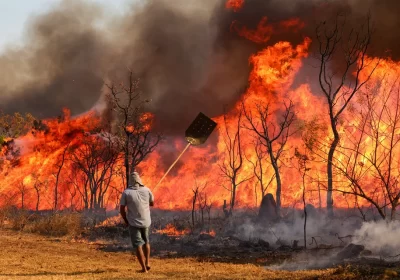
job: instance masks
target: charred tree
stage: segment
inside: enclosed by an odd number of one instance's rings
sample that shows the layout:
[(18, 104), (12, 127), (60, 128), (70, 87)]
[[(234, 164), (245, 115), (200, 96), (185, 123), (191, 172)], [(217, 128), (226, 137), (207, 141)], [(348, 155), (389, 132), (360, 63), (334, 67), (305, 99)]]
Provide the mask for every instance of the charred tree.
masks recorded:
[(119, 140), (120, 148), (124, 155), (125, 177), (126, 188), (129, 183), (129, 174), (134, 171), (137, 165), (144, 160), (147, 155), (153, 152), (162, 139), (162, 136), (151, 132), (153, 117), (152, 115), (144, 111), (146, 103), (151, 102), (148, 100), (142, 100), (139, 88), (139, 80), (134, 78), (133, 72), (129, 71), (128, 80), (127, 84), (124, 83), (107, 85), (109, 92), (107, 98), (113, 120), (111, 127), (113, 133)]
[(294, 106), (290, 100), (288, 104), (284, 103), (284, 110), (280, 120), (274, 121), (274, 115), (278, 113), (271, 109), (271, 104), (256, 104), (254, 113), (250, 108), (246, 108), (244, 102), (242, 102), (242, 107), (246, 118), (248, 122), (248, 126), (246, 128), (254, 132), (259, 139), (261, 139), (262, 143), (265, 147), (268, 153), (270, 161), (274, 171), (276, 186), (276, 200), (278, 217), (280, 216), (281, 204), (281, 186), (282, 186), (279, 162), (281, 156), (284, 151), (287, 141), (292, 134), (291, 127), (295, 119)]
[(199, 193), (198, 202), (198, 206), (200, 210), (201, 218), (201, 223), (203, 227), (204, 225), (204, 211), (206, 210), (207, 204), (207, 196), (205, 192), (201, 192), (203, 193)]
[[(332, 197), (333, 185), (333, 165), (334, 155), (340, 140), (339, 127), (339, 119), (357, 93), (364, 86), (376, 69), (377, 64), (372, 67), (366, 63), (366, 54), (371, 42), (371, 37), (372, 33), (371, 26), (370, 17), (368, 16), (365, 22), (357, 29), (352, 28), (347, 32), (345, 31), (346, 21), (346, 17), (338, 15), (332, 25), (325, 22), (320, 23), (316, 29), (316, 36), (318, 47), (317, 57), (319, 64), (318, 66), (319, 70), (318, 79), (321, 90), (326, 100), (329, 117), (329, 122), (333, 140), (328, 144), (327, 171), (328, 180), (327, 193), (327, 210), (329, 216), (333, 216), (333, 201)], [(333, 65), (338, 58), (344, 62), (341, 66)]]
[(54, 174), (55, 178), (54, 195), (54, 210), (56, 211), (58, 207), (58, 199), (59, 197), (58, 190), (60, 178), (60, 175), (66, 159), (67, 152), (69, 148), (69, 146), (68, 144), (60, 155), (59, 154), (58, 160), (56, 164), (56, 173)]
[(207, 196), (205, 199), (205, 206), (208, 216), (208, 224), (210, 228), (211, 225), (211, 209), (213, 204), (210, 200), (210, 203), (207, 199)]
[(196, 222), (195, 211), (196, 213), (196, 203), (199, 190), (197, 185), (195, 189), (193, 189), (192, 210), (192, 224), (193, 230), (194, 230)]
[(193, 193), (192, 206), (192, 223), (193, 229), (195, 228), (196, 214), (196, 202), (198, 206), (198, 207), (201, 211), (201, 216), (202, 222), (204, 225), (204, 218), (203, 214), (205, 206), (203, 206), (202, 201), (203, 196), (205, 195), (204, 191), (207, 185), (207, 182), (205, 182), (202, 188), (195, 178), (195, 185), (193, 189), (192, 188)]
[(17, 189), (18, 187), (18, 190), (21, 195), (21, 209), (24, 209), (25, 207), (25, 197), (28, 191), (28, 189), (26, 185), (22, 182), (20, 184), (19, 182)]
[(225, 187), (230, 193), (230, 200), (229, 209), (224, 209), (224, 213), (226, 211), (226, 216), (231, 216), (235, 206), (236, 198), (236, 194), (238, 186), (251, 178), (247, 178), (240, 179), (239, 176), (242, 170), (243, 166), (243, 161), (244, 153), (242, 147), (243, 143), (241, 141), (242, 110), (239, 110), (236, 121), (234, 119), (230, 125), (226, 113), (224, 116), (224, 126), (222, 134), (223, 139), (225, 148), (225, 152), (219, 166), (223, 176), (229, 181), (230, 187)]
[[(371, 88), (367, 85), (365, 94), (362, 95), (361, 104), (361, 108), (359, 112), (359, 124), (355, 133), (348, 132), (346, 141), (347, 145), (343, 145), (339, 151), (341, 152), (342, 160), (336, 162), (335, 167), (349, 180), (349, 186), (345, 189), (333, 189), (344, 194), (355, 196), (355, 204), (358, 209), (361, 210), (357, 198), (361, 198), (372, 204), (382, 218), (391, 220), (395, 219), (396, 210), (400, 203), (400, 187), (398, 178), (400, 174), (400, 165), (398, 161), (398, 154), (400, 150), (400, 83), (397, 77), (393, 77), (394, 81), (388, 81), (389, 77), (389, 73), (384, 73), (382, 78), (379, 82), (380, 87), (378, 88), (373, 84)], [(386, 210), (388, 206), (391, 208), (388, 214)], [(360, 214), (365, 218), (364, 213)]]
[[(267, 170), (266, 166), (268, 165), (267, 159), (268, 153), (265, 148), (260, 138), (258, 138), (253, 142), (254, 148), (254, 154), (257, 158), (253, 161), (247, 157), (247, 159), (253, 168), (253, 173), (257, 181), (255, 185), (255, 192), (256, 206), (258, 206), (257, 193), (257, 183), (260, 189), (261, 197), (260, 203), (266, 194), (267, 188), (271, 185), (275, 178), (275, 173), (271, 176), (267, 176), (266, 172)], [(265, 178), (269, 178), (268, 180)]]
[(82, 135), (82, 144), (76, 147), (71, 147), (70, 159), (73, 163), (76, 169), (82, 173), (85, 190), (82, 193), (84, 197), (85, 209), (99, 209), (103, 207), (104, 197), (111, 183), (111, 179), (115, 173), (116, 166), (120, 155), (118, 143), (116, 143), (111, 135), (107, 134), (96, 134), (92, 135)]
[(307, 173), (310, 169), (307, 165), (310, 159), (308, 155), (307, 154), (307, 148), (302, 154), (296, 147), (295, 152), (295, 156), (297, 159), (297, 168), (300, 174), (301, 174), (302, 182), (302, 199), (303, 203), (304, 223), (303, 231), (304, 235), (303, 237), (304, 239), (304, 247), (306, 250), (307, 244), (306, 240), (307, 238), (307, 218), (308, 216), (306, 204), (306, 181)]
[(34, 180), (33, 187), (36, 193), (36, 203), (35, 210), (38, 211), (39, 211), (40, 203), (41, 188), (43, 184), (39, 179), (39, 176), (36, 174), (32, 174), (32, 176)]

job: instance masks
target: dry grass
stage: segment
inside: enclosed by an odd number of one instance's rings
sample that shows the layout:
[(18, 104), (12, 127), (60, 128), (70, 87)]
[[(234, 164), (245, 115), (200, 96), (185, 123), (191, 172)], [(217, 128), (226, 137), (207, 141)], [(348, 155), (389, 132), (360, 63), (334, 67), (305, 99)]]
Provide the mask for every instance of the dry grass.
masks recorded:
[(68, 214), (56, 214), (36, 219), (29, 223), (26, 229), (26, 231), (34, 233), (38, 233), (43, 235), (58, 236), (63, 236), (67, 235), (74, 236), (79, 234), (82, 230), (82, 222), (81, 215), (76, 213), (72, 213)]
[(72, 236), (78, 235), (83, 231), (82, 222), (82, 216), (78, 213), (51, 213), (43, 216), (37, 213), (31, 213), (25, 210), (8, 208), (2, 208), (0, 211), (0, 228), (11, 228), (14, 230), (32, 233), (38, 233), (43, 235), (54, 236), (58, 237), (67, 235)]
[[(163, 259), (153, 258), (151, 272), (146, 275), (138, 272), (139, 267), (134, 257), (129, 253), (109, 253), (97, 250), (95, 245), (80, 243), (74, 243), (67, 240), (57, 239), (8, 230), (1, 230), (0, 246), (2, 250), (0, 257), (0, 279), (133, 279), (361, 279), (356, 272), (346, 268), (329, 269), (314, 271), (290, 272), (281, 271), (277, 272), (268, 270), (254, 264), (235, 264), (211, 262), (203, 262), (189, 258), (169, 258)], [(383, 279), (379, 277), (374, 279)]]

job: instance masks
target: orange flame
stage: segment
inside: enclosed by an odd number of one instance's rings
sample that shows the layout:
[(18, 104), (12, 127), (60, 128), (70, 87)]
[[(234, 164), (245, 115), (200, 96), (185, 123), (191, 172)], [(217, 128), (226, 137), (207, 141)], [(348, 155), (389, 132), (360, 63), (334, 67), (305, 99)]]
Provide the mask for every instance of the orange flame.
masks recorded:
[(167, 224), (165, 228), (164, 229), (156, 230), (154, 231), (159, 234), (164, 234), (170, 236), (182, 236), (188, 234), (190, 231), (188, 229), (180, 230), (176, 229), (176, 227), (172, 224)]
[(237, 12), (242, 8), (244, 4), (244, 0), (227, 0), (226, 4), (225, 2), (225, 6), (227, 9), (231, 9), (236, 12)]
[[(46, 130), (33, 131), (14, 140), (12, 144), (9, 139), (5, 140), (20, 149), (20, 157), (17, 161), (8, 155), (11, 148), (7, 145), (2, 147), (0, 153), (0, 200), (0, 204), (13, 203), (20, 206), (24, 195), (24, 207), (35, 208), (38, 191), (41, 199), (39, 209), (48, 209), (52, 207), (58, 162), (64, 151), (69, 147), (80, 147), (86, 134), (91, 132), (101, 121), (92, 111), (73, 118), (66, 109), (62, 118), (45, 120)], [(311, 42), (310, 38), (305, 38), (301, 44), (294, 46), (288, 42), (280, 42), (267, 47), (249, 57), (249, 62), (252, 68), (249, 78), (249, 85), (235, 108), (241, 107), (241, 100), (250, 111), (255, 111), (257, 103), (270, 103), (274, 113), (282, 110), (281, 98), (290, 98), (294, 103), (298, 120), (304, 121), (316, 118), (320, 121), (324, 132), (321, 141), (330, 142), (332, 138), (331, 132), (327, 129), (328, 120), (325, 101), (319, 94), (313, 93), (309, 83), (294, 86), (295, 77), (301, 72), (304, 60), (308, 55), (308, 49)], [(218, 123), (217, 142), (190, 148), (173, 171), (154, 192), (157, 206), (162, 209), (191, 210), (195, 181), (204, 188), (204, 198), (208, 204), (214, 207), (221, 207), (225, 200), (229, 201), (229, 182), (221, 175), (220, 166), (224, 161), (226, 146), (223, 135), (225, 129), (232, 132), (237, 122), (237, 115), (231, 112), (226, 115), (226, 125), (223, 116), (218, 116), (213, 119)], [(144, 182), (151, 190), (169, 167), (163, 165), (160, 150), (165, 149), (180, 151), (187, 145), (182, 139), (176, 139), (171, 142), (164, 142), (138, 166)], [(66, 161), (59, 178), (59, 196), (61, 208), (72, 207), (83, 208), (80, 193), (83, 187), (71, 161)], [(231, 27), (242, 36), (257, 43), (266, 43), (273, 34), (289, 29), (295, 32), (305, 26), (296, 18), (276, 24), (267, 24), (267, 18), (263, 18), (255, 31), (234, 23)], [(395, 82), (400, 73), (400, 63), (388, 59), (382, 60), (367, 86), (380, 94), (400, 90), (400, 85)], [(298, 172), (292, 168), (282, 167), (282, 207), (294, 207), (301, 201), (302, 183)], [(326, 165), (322, 162), (311, 162), (309, 168), (316, 180), (308, 183), (308, 202), (317, 205), (325, 206)], [(261, 199), (261, 191), (255, 178), (246, 181), (237, 188), (237, 208), (259, 206)], [(239, 175), (239, 181), (252, 177), (257, 156), (254, 151), (253, 136), (246, 131), (242, 136), (244, 156), (243, 167)], [(122, 176), (114, 175), (111, 181), (111, 186), (105, 195), (104, 202), (108, 209), (117, 207), (123, 180)], [(341, 127), (340, 135), (357, 137), (360, 121), (349, 111), (344, 114), (341, 120), (349, 125)], [(288, 141), (282, 161), (288, 163), (293, 156), (295, 148), (301, 146), (302, 142), (300, 135), (294, 135)], [(368, 193), (376, 192), (376, 178), (371, 175), (364, 178)], [(166, 228), (157, 232), (178, 236), (188, 233), (177, 229), (170, 223)], [(362, 140), (362, 148), (365, 155), (371, 154), (372, 140), (367, 134)], [(144, 114), (141, 120), (145, 125), (146, 132), (152, 128), (154, 115)], [(337, 195), (335, 199), (335, 207), (348, 207), (346, 197)], [(263, 176), (268, 179), (274, 174), (271, 166), (266, 163)], [(242, 6), (245, 1), (228, 1), (226, 5), (232, 8)], [(388, 125), (383, 122), (378, 128), (383, 134), (387, 129)], [(368, 161), (360, 161), (358, 168), (368, 168)], [(276, 187), (273, 181), (267, 192), (275, 193)], [(272, 114), (272, 121), (278, 123), (277, 115)], [(400, 146), (393, 151), (396, 155), (400, 154)], [(400, 166), (396, 166), (395, 176), (399, 175)], [(338, 182), (346, 181), (338, 175)], [(400, 131), (396, 129), (396, 137), (400, 136)], [(135, 130), (132, 125), (126, 129)], [(343, 159), (346, 151), (341, 151)], [(339, 187), (346, 188), (344, 183)], [(390, 140), (382, 139), (383, 143)], [(124, 166), (121, 161), (118, 166)], [(349, 144), (344, 141), (343, 145)]]
[(203, 231), (199, 234), (207, 234), (214, 237), (216, 236), (216, 232), (213, 230), (208, 231), (210, 232), (204, 231)]
[(273, 34), (278, 34), (284, 32), (290, 31), (297, 32), (304, 27), (304, 23), (297, 18), (295, 18), (280, 22), (277, 24), (267, 24), (267, 17), (263, 17), (257, 26), (256, 30), (250, 30), (245, 26), (241, 27), (238, 21), (234, 21), (231, 25), (231, 29), (236, 31), (239, 35), (253, 42), (258, 43), (264, 43), (268, 42)]

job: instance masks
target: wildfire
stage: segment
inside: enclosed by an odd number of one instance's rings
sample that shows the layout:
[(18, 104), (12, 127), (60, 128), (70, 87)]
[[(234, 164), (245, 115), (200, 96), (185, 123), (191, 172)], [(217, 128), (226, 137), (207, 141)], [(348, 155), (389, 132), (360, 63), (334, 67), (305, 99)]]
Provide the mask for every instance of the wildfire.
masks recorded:
[(207, 232), (205, 231), (203, 231), (199, 234), (207, 234), (214, 237), (216, 236), (216, 232), (213, 230), (211, 230)]
[[(44, 126), (16, 139), (3, 139), (7, 144), (0, 149), (0, 182), (1, 204), (9, 203), (29, 208), (48, 209), (53, 207), (54, 196), (58, 196), (60, 208), (86, 208), (84, 199), (96, 201), (96, 197), (82, 199), (82, 193), (92, 187), (85, 183), (72, 160), (63, 160), (63, 156), (73, 148), (86, 147), (89, 135), (96, 134), (94, 130), (102, 120), (92, 111), (73, 118), (66, 109), (62, 117), (43, 121)], [(305, 38), (298, 46), (282, 41), (264, 48), (250, 57), (251, 72), (249, 76), (248, 87), (234, 109), (238, 109), (243, 105), (251, 112), (257, 112), (257, 103), (270, 104), (272, 122), (279, 123), (278, 114), (284, 109), (283, 99), (290, 98), (296, 109), (296, 115), (301, 124), (313, 119), (319, 120), (324, 133), (320, 142), (331, 142), (332, 136), (327, 128), (329, 121), (323, 97), (318, 93), (312, 92), (311, 83), (304, 83), (294, 87), (294, 81), (303, 68), (303, 60), (308, 57), (311, 39)], [(214, 143), (190, 149), (181, 159), (182, 164), (155, 190), (156, 206), (162, 209), (191, 209), (195, 181), (204, 187), (201, 194), (206, 204), (215, 207), (221, 207), (225, 200), (229, 200), (229, 192), (230, 182), (220, 174), (221, 166), (226, 160), (226, 141), (223, 133), (234, 131), (238, 118), (237, 112), (228, 112), (225, 121), (223, 116), (214, 117), (219, 129), (216, 148)], [(257, 154), (253, 145), (254, 137), (246, 131), (241, 134), (242, 147), (244, 154), (242, 168), (238, 180), (243, 182), (237, 189), (237, 207), (251, 207), (258, 206), (261, 200), (262, 192), (254, 176), (254, 167), (257, 161)], [(298, 172), (288, 165), (294, 154), (294, 149), (302, 145), (301, 135), (294, 135), (288, 140), (287, 147), (282, 156), (282, 207), (294, 207), (301, 197), (302, 182)], [(235, 21), (230, 28), (239, 35), (261, 45), (269, 41), (272, 35), (288, 30), (296, 32), (305, 26), (299, 19), (292, 19), (278, 23), (268, 24), (265, 16), (253, 31)], [(181, 138), (161, 143), (138, 167), (144, 182), (151, 190), (168, 167), (163, 165), (160, 151), (166, 149), (182, 151), (186, 144)], [(383, 95), (400, 91), (400, 86), (397, 81), (400, 71), (400, 63), (389, 60), (382, 60), (375, 70), (375, 74), (367, 84), (367, 88)], [(324, 184), (326, 180), (326, 164), (320, 160), (309, 164), (309, 168), (316, 180), (308, 182), (308, 202), (324, 207), (326, 200), (322, 198), (326, 192)], [(123, 163), (120, 158), (114, 170), (101, 175), (111, 179), (107, 190), (102, 189), (101, 206), (113, 209), (118, 205), (118, 199), (123, 188), (124, 174), (120, 169)], [(347, 124), (340, 131), (341, 135), (360, 137), (359, 128), (363, 120), (350, 112), (344, 114), (340, 121)], [(400, 134), (399, 128), (389, 126), (390, 116), (378, 124), (382, 143), (390, 144), (390, 138), (382, 134), (393, 128), (396, 142)], [(371, 154), (374, 141), (369, 134), (364, 134), (360, 142), (361, 152), (365, 155)], [(179, 230), (169, 223), (164, 229), (157, 230), (158, 233), (176, 236), (187, 234), (187, 230)], [(140, 120), (145, 131), (149, 131), (153, 124), (153, 119), (157, 117), (147, 113)], [(369, 193), (377, 192), (376, 179), (373, 175), (362, 177), (367, 182)], [(237, 11), (244, 5), (244, 0), (230, 0), (225, 3), (227, 8)], [(273, 169), (266, 158), (263, 173), (267, 181), (274, 176)], [(354, 170), (362, 172), (371, 166), (365, 158), (360, 160)], [(348, 202), (344, 196), (336, 196), (335, 207), (348, 207)], [(386, 102), (376, 103), (381, 107), (386, 106), (388, 112), (395, 109), (394, 100), (389, 98)], [(349, 159), (350, 155), (344, 149), (338, 152), (339, 161)], [(9, 154), (12, 147), (19, 149), (20, 155), (15, 161)], [(371, 94), (364, 92), (363, 99), (355, 107), (363, 105)], [(276, 187), (273, 182), (268, 188), (268, 192), (275, 193)], [(400, 165), (393, 169), (394, 175), (399, 175)], [(393, 154), (400, 155), (400, 147), (395, 147)], [(129, 126), (124, 129), (132, 132), (136, 127)], [(343, 140), (342, 146), (351, 145), (351, 140), (347, 143)], [(326, 147), (322, 147), (323, 152), (327, 153)], [(57, 185), (58, 194), (54, 194)], [(368, 63), (375, 58), (368, 58)], [(209, 234), (216, 235), (212, 230)], [(347, 184), (339, 186), (345, 188)]]
[(164, 229), (155, 230), (155, 233), (168, 235), (169, 236), (176, 236), (176, 237), (185, 235), (189, 233), (190, 232), (188, 229), (180, 230), (176, 229), (176, 227), (172, 224), (167, 224)]
[(243, 6), (245, 1), (243, 0), (228, 0), (225, 5), (225, 6), (227, 9), (231, 9), (236, 12), (238, 12)]
[(135, 128), (135, 126), (133, 125), (128, 125), (125, 130), (131, 133), (132, 133), (136, 130), (137, 131), (143, 132), (147, 132), (151, 130), (152, 126), (153, 126), (154, 116), (153, 114), (147, 112), (142, 115), (141, 116), (139, 119), (140, 124), (139, 128)]
[(253, 42), (258, 43), (264, 43), (268, 42), (273, 34), (278, 34), (287, 31), (291, 30), (296, 33), (304, 27), (304, 23), (300, 21), (300, 20), (296, 18), (290, 19), (286, 21), (282, 21), (277, 24), (267, 24), (268, 19), (267, 17), (263, 17), (255, 30), (251, 30), (244, 26), (240, 26), (240, 23), (238, 21), (234, 21), (231, 25), (231, 29), (237, 32), (241, 36)]

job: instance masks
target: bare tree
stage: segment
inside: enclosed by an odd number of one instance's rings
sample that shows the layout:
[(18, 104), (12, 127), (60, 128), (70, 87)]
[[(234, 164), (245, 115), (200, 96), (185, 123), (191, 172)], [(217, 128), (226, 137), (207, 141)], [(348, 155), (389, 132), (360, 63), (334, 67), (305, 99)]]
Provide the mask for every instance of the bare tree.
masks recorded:
[[(370, 78), (374, 72), (378, 63), (372, 66), (366, 63), (366, 54), (371, 41), (371, 21), (369, 15), (359, 29), (352, 28), (345, 33), (346, 17), (338, 15), (332, 25), (326, 23), (325, 21), (319, 24), (316, 29), (316, 36), (318, 47), (317, 57), (319, 61), (319, 73), (318, 78), (320, 87), (326, 99), (328, 109), (330, 128), (333, 135), (333, 140), (329, 145), (329, 149), (327, 161), (327, 174), (328, 178), (327, 195), (327, 208), (329, 216), (333, 216), (333, 201), (332, 197), (333, 183), (333, 164), (334, 154), (339, 143), (340, 139), (339, 131), (338, 127), (340, 118), (356, 94), (365, 84)], [(344, 64), (341, 70), (333, 64), (337, 62), (340, 57)]]
[(239, 110), (236, 121), (232, 121), (231, 125), (229, 124), (226, 113), (224, 116), (224, 129), (221, 135), (222, 135), (225, 146), (225, 151), (220, 163), (219, 162), (219, 166), (223, 176), (229, 181), (230, 187), (225, 187), (230, 193), (230, 199), (229, 210), (225, 213), (229, 216), (231, 216), (235, 205), (237, 188), (244, 182), (251, 178), (240, 178), (241, 173), (243, 166), (243, 160), (244, 154), (241, 141), (242, 110)]
[(20, 182), (17, 186), (17, 188), (19, 192), (21, 195), (21, 209), (24, 209), (25, 207), (25, 197), (28, 192), (28, 187), (22, 182)]
[[(380, 81), (381, 89), (379, 92), (371, 88), (367, 88), (367, 92), (364, 96), (364, 103), (359, 115), (359, 124), (355, 133), (347, 133), (348, 139), (340, 150), (341, 161), (335, 161), (335, 166), (349, 181), (349, 185), (347, 189), (336, 189), (341, 193), (354, 195), (356, 198), (355, 202), (358, 206), (358, 197), (364, 199), (373, 205), (383, 219), (395, 219), (396, 208), (400, 205), (400, 188), (398, 176), (400, 175), (400, 163), (397, 156), (400, 150), (400, 84), (397, 78), (394, 83), (388, 83), (384, 80)], [(388, 205), (391, 208), (390, 213), (385, 212)]]
[(204, 212), (207, 206), (207, 196), (206, 192), (202, 191), (204, 192), (200, 192), (198, 196), (198, 207), (200, 211), (201, 217), (201, 223), (203, 227), (204, 225)]
[(129, 175), (141, 161), (143, 161), (147, 155), (153, 152), (162, 139), (161, 135), (151, 133), (152, 115), (144, 112), (144, 106), (150, 100), (141, 100), (141, 93), (139, 89), (139, 80), (134, 78), (133, 72), (131, 70), (128, 76), (128, 84), (121, 83), (118, 85), (112, 84), (106, 86), (109, 88), (108, 101), (115, 121), (112, 128), (115, 135), (119, 138), (121, 145), (121, 149), (124, 153), (125, 177), (126, 187), (129, 183)]
[(295, 156), (297, 159), (297, 169), (301, 175), (302, 179), (302, 199), (303, 203), (304, 221), (304, 226), (303, 230), (304, 234), (304, 246), (305, 250), (307, 248), (307, 244), (306, 240), (307, 236), (307, 217), (306, 196), (306, 181), (307, 173), (310, 169), (307, 164), (310, 160), (307, 149), (305, 146), (304, 152), (300, 152), (298, 148), (295, 149)]
[(192, 191), (193, 191), (192, 206), (192, 228), (194, 231), (196, 220), (195, 215), (196, 217), (196, 203), (199, 191), (199, 187), (196, 182), (194, 190), (193, 188)]
[(205, 200), (205, 204), (208, 217), (208, 224), (210, 228), (211, 222), (211, 211), (213, 204), (210, 200), (209, 202), (206, 196)]
[(295, 119), (294, 106), (291, 100), (288, 104), (284, 103), (284, 110), (279, 120), (275, 121), (274, 116), (279, 113), (271, 109), (271, 103), (261, 104), (255, 104), (255, 112), (245, 106), (245, 102), (242, 102), (243, 111), (248, 122), (248, 126), (246, 128), (252, 131), (262, 140), (262, 144), (265, 146), (269, 156), (270, 162), (274, 170), (276, 186), (276, 193), (277, 211), (278, 217), (280, 217), (281, 205), (281, 184), (282, 186), (279, 161), (286, 145), (287, 141), (292, 134), (291, 127)]
[(71, 176), (69, 182), (69, 184), (73, 186), (73, 188), (77, 190), (77, 191), (80, 195), (81, 201), (81, 206), (85, 209), (89, 209), (89, 199), (91, 195), (90, 193), (89, 180), (88, 176), (85, 175), (81, 170), (78, 164), (72, 163), (71, 166)]
[[(99, 209), (104, 207), (104, 197), (110, 185), (119, 157), (119, 152), (118, 145), (111, 135), (93, 134), (95, 135), (83, 135), (82, 144), (77, 147), (71, 147), (70, 158), (75, 165), (84, 175), (84, 180), (89, 188), (90, 194), (89, 203), (84, 203), (90, 209)], [(84, 193), (87, 199), (87, 192)]]
[(31, 175), (34, 181), (33, 183), (33, 187), (36, 193), (36, 208), (35, 206), (36, 211), (39, 211), (40, 201), (40, 197), (42, 190), (43, 183), (39, 180), (39, 175), (35, 173)]
[(60, 179), (60, 175), (63, 167), (65, 163), (67, 152), (69, 148), (69, 143), (64, 149), (60, 155), (59, 154), (58, 159), (55, 165), (56, 169), (56, 170), (55, 174), (53, 174), (55, 178), (54, 195), (54, 210), (56, 211), (58, 208), (58, 203), (59, 195), (58, 191)]
[(68, 184), (68, 188), (67, 188), (70, 195), (70, 200), (69, 207), (71, 211), (74, 211), (76, 209), (75, 198), (78, 194), (79, 193), (78, 189), (79, 189), (77, 185), (70, 181)]
[(201, 211), (202, 221), (204, 223), (203, 211), (204, 211), (205, 206), (203, 206), (202, 201), (202, 199), (204, 195), (204, 191), (207, 186), (208, 182), (207, 181), (202, 185), (198, 182), (196, 178), (195, 179), (195, 184), (193, 190), (192, 188), (193, 193), (192, 204), (192, 225), (194, 230), (196, 218), (196, 202), (198, 206), (198, 207)]
[[(261, 194), (261, 198), (260, 203), (264, 197), (269, 186), (271, 185), (275, 178), (275, 173), (271, 176), (267, 176), (266, 172), (267, 172), (268, 168), (266, 168), (270, 163), (267, 161), (268, 153), (260, 138), (258, 136), (253, 143), (254, 147), (254, 154), (256, 158), (253, 160), (250, 158), (246, 157), (249, 162), (253, 167), (253, 173), (257, 181), (255, 185), (255, 194), (256, 206), (258, 206), (257, 191), (257, 185), (259, 186)], [(269, 178), (268, 180), (265, 178)]]

